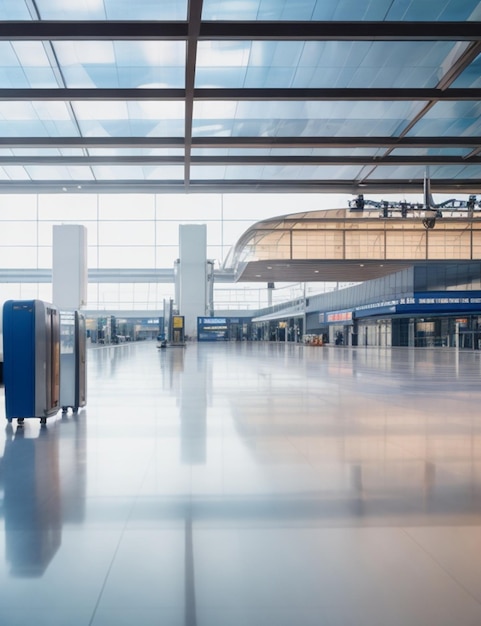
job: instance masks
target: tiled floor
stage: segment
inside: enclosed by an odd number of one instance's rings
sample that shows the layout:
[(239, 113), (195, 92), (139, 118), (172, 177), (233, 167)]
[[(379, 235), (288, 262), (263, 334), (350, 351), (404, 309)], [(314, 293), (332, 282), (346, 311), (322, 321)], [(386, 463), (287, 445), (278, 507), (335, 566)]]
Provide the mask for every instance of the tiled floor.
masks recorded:
[[(38, 420), (27, 420), (23, 429), (5, 422), (0, 434), (0, 626), (480, 626), (481, 615), (481, 353), (437, 350), (321, 348), (257, 343), (208, 344), (158, 350), (153, 341), (88, 351), (88, 407), (76, 416), (50, 418), (42, 430)], [(5, 416), (1, 397), (0, 419)]]

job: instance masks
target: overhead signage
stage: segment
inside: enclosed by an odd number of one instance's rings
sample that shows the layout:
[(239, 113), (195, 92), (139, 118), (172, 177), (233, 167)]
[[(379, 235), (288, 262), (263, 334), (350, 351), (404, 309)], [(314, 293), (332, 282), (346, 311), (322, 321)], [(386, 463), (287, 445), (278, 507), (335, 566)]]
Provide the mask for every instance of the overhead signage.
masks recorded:
[(327, 319), (328, 323), (339, 322), (348, 322), (352, 321), (352, 311), (343, 311), (341, 312), (337, 312), (327, 313)]
[(414, 294), (412, 297), (404, 297), (387, 300), (361, 305), (354, 307), (354, 311), (355, 317), (364, 317), (370, 315), (374, 315), (390, 313), (420, 313), (428, 311), (448, 312), (467, 311), (477, 311), (481, 309), (481, 295), (480, 291), (470, 292), (462, 291), (464, 292), (423, 292)]
[(184, 317), (175, 315), (172, 319), (173, 323), (173, 328), (182, 329), (184, 326)]
[(430, 311), (453, 313), (466, 311), (477, 312), (481, 311), (481, 290), (469, 292), (465, 291), (451, 292), (419, 292), (411, 296), (388, 299), (356, 306), (351, 310), (332, 311), (319, 313), (319, 323), (340, 324), (351, 324), (354, 319), (377, 315), (410, 314), (417, 314)]
[(205, 324), (226, 324), (226, 318), (206, 317), (201, 317), (199, 318), (198, 318), (200, 323)]

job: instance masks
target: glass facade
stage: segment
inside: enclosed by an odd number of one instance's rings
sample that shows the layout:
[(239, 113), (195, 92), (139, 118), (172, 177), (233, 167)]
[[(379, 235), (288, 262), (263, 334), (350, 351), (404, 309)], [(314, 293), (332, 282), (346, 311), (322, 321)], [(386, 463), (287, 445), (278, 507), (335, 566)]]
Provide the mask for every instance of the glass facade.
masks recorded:
[[(208, 194), (204, 195), (134, 194), (83, 194), (80, 189), (78, 194), (3, 195), (0, 210), (0, 270), (14, 270), (27, 275), (38, 270), (49, 270), (52, 266), (52, 229), (55, 224), (79, 224), (87, 227), (88, 267), (92, 270), (105, 270), (118, 277), (110, 282), (89, 282), (88, 308), (102, 310), (161, 310), (165, 299), (174, 298), (173, 272), (170, 282), (147, 281), (143, 275), (156, 270), (173, 270), (175, 260), (179, 257), (178, 236), (180, 224), (207, 224), (207, 258), (214, 262), (214, 268), (219, 269), (232, 246), (260, 215), (270, 217), (280, 212), (287, 212), (300, 202), (312, 208), (331, 203), (346, 203), (348, 198), (319, 196), (265, 195), (234, 195)], [(215, 283), (214, 299), (217, 307), (227, 310), (256, 310), (267, 305), (267, 285), (243, 283)], [(26, 278), (18, 283), (0, 282), (0, 300), (38, 298), (51, 301), (51, 283), (33, 282)], [(278, 283), (273, 293), (274, 301), (288, 300), (299, 295), (304, 288), (301, 283)], [(139, 278), (129, 280), (129, 273), (139, 269)]]
[(481, 259), (481, 218), (478, 210), (475, 219), (467, 219), (467, 215), (459, 213), (456, 217), (440, 217), (435, 222), (435, 228), (427, 228), (423, 218), (428, 214), (424, 210), (417, 211), (409, 210), (407, 217), (382, 217), (379, 209), (373, 211), (363, 210), (362, 217), (356, 212), (343, 209), (329, 211), (319, 214), (302, 213), (257, 223), (244, 236), (237, 246), (232, 260), (232, 264), (271, 260), (305, 260), (309, 259), (322, 261), (369, 260), (392, 261), (396, 260), (423, 261)]

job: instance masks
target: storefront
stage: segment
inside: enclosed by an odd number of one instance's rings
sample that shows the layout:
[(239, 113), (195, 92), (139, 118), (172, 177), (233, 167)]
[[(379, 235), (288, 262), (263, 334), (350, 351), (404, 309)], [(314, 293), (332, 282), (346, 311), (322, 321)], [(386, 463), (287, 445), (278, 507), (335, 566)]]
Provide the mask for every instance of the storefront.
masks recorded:
[(298, 343), (302, 342), (304, 333), (304, 314), (297, 313), (296, 315), (291, 315), (279, 312), (270, 318), (258, 318), (253, 320), (251, 338), (255, 340), (279, 342), (287, 342)]
[[(393, 346), (428, 347), (458, 347), (464, 349), (481, 349), (481, 291), (433, 292), (418, 293), (411, 297), (398, 298), (357, 306), (347, 310), (321, 312), (316, 314), (319, 333), (325, 333), (331, 345), (388, 347)], [(308, 321), (308, 328), (313, 328), (313, 314)]]
[(231, 317), (197, 317), (197, 337), (199, 342), (208, 341), (241, 341), (251, 338), (251, 318)]

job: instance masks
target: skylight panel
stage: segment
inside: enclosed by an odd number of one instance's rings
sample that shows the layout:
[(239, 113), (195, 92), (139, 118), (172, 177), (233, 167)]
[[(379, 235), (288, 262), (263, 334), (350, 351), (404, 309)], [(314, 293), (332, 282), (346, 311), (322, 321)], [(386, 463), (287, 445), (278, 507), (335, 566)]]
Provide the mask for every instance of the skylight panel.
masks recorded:
[(477, 136), (481, 135), (481, 102), (474, 101), (448, 101), (446, 102), (438, 102), (420, 119), (409, 133), (409, 136)]
[(23, 66), (36, 67), (50, 67), (50, 62), (44, 48), (44, 43), (37, 41), (15, 41), (11, 44), (19, 64)]
[(2, 20), (9, 20), (7, 21), (16, 20), (27, 21), (31, 20), (31, 16), (28, 10), (26, 3), (22, 0), (0, 0), (0, 13)]
[(455, 42), (423, 41), (419, 42), (369, 41), (200, 41), (198, 48), (196, 79), (196, 87), (243, 88), (331, 88), (434, 87), (456, 60), (453, 50), (456, 46)]
[(96, 180), (182, 180), (184, 175), (184, 170), (183, 166), (114, 166), (93, 166), (92, 169), (95, 175)]
[(0, 41), (0, 83), (3, 88), (45, 88), (58, 87), (54, 72), (51, 67), (42, 42), (33, 41), (29, 42), (18, 41), (14, 42)]
[(480, 9), (478, 0), (423, 0), (373, 0), (369, 2), (362, 2), (355, 0), (340, 2), (336, 0), (245, 0), (237, 2), (227, 2), (223, 0), (203, 0), (203, 19), (232, 21), (245, 20), (272, 21), (381, 21), (385, 20), (408, 21), (450, 21), (479, 20)]
[(184, 157), (184, 150), (181, 148), (107, 148), (89, 148), (89, 155), (92, 156), (108, 157), (125, 156), (136, 156), (140, 157), (145, 156), (174, 157)]
[(139, 20), (143, 21), (156, 20), (172, 20), (179, 21), (187, 19), (187, 0), (138, 0), (134, 2), (128, 0), (72, 0), (37, 0), (37, 5), (42, 19), (49, 20)]
[(461, 74), (457, 79), (451, 86), (454, 88), (479, 88), (481, 85), (481, 55), (479, 55)]
[(0, 169), (1, 177), (5, 180), (20, 181), (31, 180), (25, 168), (21, 166), (5, 166)]
[(62, 102), (38, 101), (27, 102), (23, 101), (0, 101), (0, 136), (10, 137), (41, 136), (78, 136), (78, 129), (73, 121), (67, 104)]
[(179, 101), (152, 102), (148, 101), (73, 101), (72, 105), (83, 135), (88, 137), (99, 136), (138, 136), (145, 137), (170, 136), (176, 137), (184, 135), (184, 103)]
[(84, 156), (84, 152), (82, 149), (66, 148), (62, 149), (54, 148), (41, 148), (29, 147), (27, 148), (12, 148), (11, 153), (17, 157), (46, 157), (69, 156), (75, 156), (79, 157)]
[(399, 134), (422, 108), (425, 102), (383, 101), (344, 101), (340, 102), (322, 101), (268, 101), (231, 101), (227, 102), (194, 102), (193, 136), (203, 136), (209, 133), (219, 136), (306, 136), (386, 136)]
[(42, 165), (26, 165), (25, 168), (32, 180), (52, 180), (56, 181), (67, 180), (93, 180), (92, 172), (89, 167), (81, 166)]
[(99, 87), (110, 88), (140, 88), (144, 87), (171, 88), (183, 88), (185, 84), (185, 42), (173, 41), (99, 41), (95, 42), (85, 41), (55, 41), (54, 46), (67, 86), (73, 88)]

